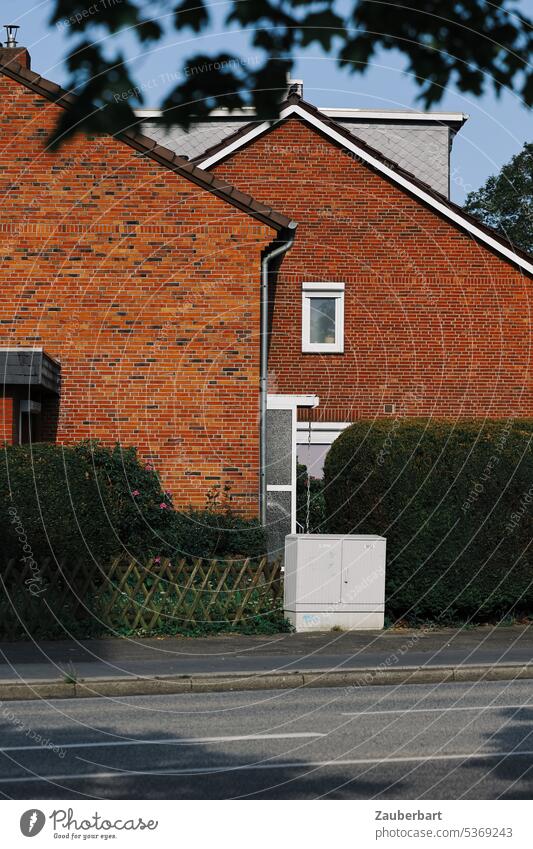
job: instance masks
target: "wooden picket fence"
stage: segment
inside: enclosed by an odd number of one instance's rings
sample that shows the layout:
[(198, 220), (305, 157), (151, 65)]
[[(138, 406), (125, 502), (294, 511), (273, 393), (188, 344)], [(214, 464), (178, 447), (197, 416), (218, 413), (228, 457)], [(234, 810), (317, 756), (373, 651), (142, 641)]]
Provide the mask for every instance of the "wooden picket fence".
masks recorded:
[(167, 559), (155, 559), (143, 564), (133, 559), (118, 558), (104, 571), (96, 566), (85, 563), (58, 565), (50, 560), (31, 567), (21, 561), (10, 561), (0, 568), (0, 639), (16, 639), (25, 634), (35, 636), (45, 634), (66, 636), (66, 631), (87, 636), (107, 631), (123, 634), (144, 634), (171, 633), (206, 625), (223, 628), (254, 621), (281, 611), (283, 594), (281, 563), (266, 560), (210, 560), (183, 558), (172, 563)]

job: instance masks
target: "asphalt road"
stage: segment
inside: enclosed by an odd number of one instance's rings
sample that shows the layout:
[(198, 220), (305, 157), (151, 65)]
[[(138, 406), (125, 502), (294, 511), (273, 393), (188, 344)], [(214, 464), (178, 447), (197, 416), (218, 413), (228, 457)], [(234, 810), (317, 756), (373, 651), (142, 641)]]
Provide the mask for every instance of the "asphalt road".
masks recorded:
[(42, 702), (7, 702), (0, 706), (0, 794), (5, 798), (191, 799), (264, 798), (462, 799), (531, 798), (533, 787), (533, 681), (502, 682), (225, 693)]

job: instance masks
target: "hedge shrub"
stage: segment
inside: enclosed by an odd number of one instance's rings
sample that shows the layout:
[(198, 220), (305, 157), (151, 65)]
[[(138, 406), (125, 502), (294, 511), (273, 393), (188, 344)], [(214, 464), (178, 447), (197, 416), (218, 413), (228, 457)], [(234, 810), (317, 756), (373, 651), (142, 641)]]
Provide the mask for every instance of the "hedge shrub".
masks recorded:
[(360, 421), (348, 428), (334, 443), (325, 460), (324, 490), (328, 531), (335, 533), (374, 533), (387, 537), (386, 613), (395, 620), (450, 622), (491, 620), (519, 613), (533, 614), (533, 552), (531, 547), (533, 491), (533, 420), (466, 420), (456, 421), (387, 419), (378, 421)]
[(177, 511), (173, 509), (172, 494), (163, 491), (157, 474), (151, 464), (139, 461), (134, 448), (107, 448), (95, 443), (86, 442), (75, 446), (65, 446), (41, 443), (32, 445), (4, 447), (0, 465), (0, 509), (2, 533), (2, 559), (21, 558), (21, 543), (28, 545), (35, 560), (51, 557), (59, 561), (83, 561), (103, 566), (120, 552), (142, 558), (149, 556), (171, 556), (219, 557), (234, 554), (256, 557), (264, 554), (265, 546), (263, 531), (256, 521), (246, 520), (213, 502), (210, 509)]

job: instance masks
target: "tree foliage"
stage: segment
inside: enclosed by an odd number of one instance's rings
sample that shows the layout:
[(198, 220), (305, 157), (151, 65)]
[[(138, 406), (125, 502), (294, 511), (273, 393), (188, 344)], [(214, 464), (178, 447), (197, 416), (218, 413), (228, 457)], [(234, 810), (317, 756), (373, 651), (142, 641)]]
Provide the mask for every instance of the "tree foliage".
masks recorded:
[(465, 203), (465, 210), (472, 214), (484, 223), (496, 229), (516, 246), (533, 254), (533, 143), (526, 143), (520, 153), (516, 155), (504, 166), (499, 174), (490, 177), (480, 189), (469, 194)]
[[(401, 51), (406, 60), (406, 71), (412, 75), (420, 89), (419, 98), (426, 107), (438, 102), (451, 83), (464, 92), (480, 96), (491, 84), (498, 92), (505, 87), (513, 87), (529, 105), (533, 100), (533, 73), (528, 64), (533, 39), (531, 20), (521, 12), (521, 3), (514, 0), (458, 0), (452, 4), (443, 0), (404, 0), (353, 0), (341, 7), (335, 0), (229, 0), (225, 20), (228, 30), (236, 26), (250, 33), (251, 45), (260, 51), (261, 61), (251, 64), (245, 57), (225, 52), (215, 56), (191, 55), (183, 63), (178, 83), (161, 104), (166, 122), (188, 125), (193, 115), (201, 117), (216, 107), (237, 108), (252, 104), (260, 116), (274, 117), (297, 52), (316, 43), (352, 73), (363, 73), (380, 49)], [(127, 31), (146, 49), (173, 30), (203, 33), (212, 25), (214, 8), (202, 0), (159, 0), (150, 3), (139, 0), (103, 0), (88, 7), (85, 0), (53, 0), (51, 23), (61, 27), (74, 43), (66, 59), (70, 74), (69, 87), (81, 96), (76, 109), (63, 114), (54, 142), (81, 128), (91, 132), (104, 129), (114, 132), (135, 122), (134, 110), (144, 103), (142, 87), (135, 82), (133, 62), (128, 60), (116, 45), (115, 34)]]

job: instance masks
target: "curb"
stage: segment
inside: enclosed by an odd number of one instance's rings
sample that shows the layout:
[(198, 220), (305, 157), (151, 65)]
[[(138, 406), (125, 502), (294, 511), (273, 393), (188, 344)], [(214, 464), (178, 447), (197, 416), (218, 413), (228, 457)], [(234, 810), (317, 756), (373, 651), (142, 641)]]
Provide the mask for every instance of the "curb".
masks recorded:
[(370, 668), (331, 671), (323, 670), (290, 673), (280, 672), (244, 676), (240, 673), (166, 677), (105, 679), (91, 678), (72, 683), (52, 680), (29, 682), (0, 682), (0, 702), (18, 700), (38, 700), (105, 697), (123, 697), (145, 695), (167, 695), (189, 693), (233, 692), (242, 691), (330, 687), (355, 687), (383, 685), (441, 683), (452, 682), (533, 679), (533, 665), (516, 664), (478, 665), (418, 667), (401, 667), (394, 669)]

